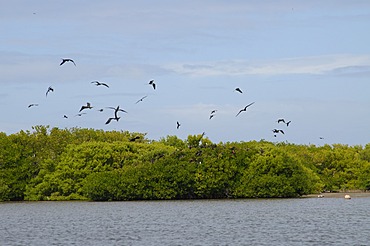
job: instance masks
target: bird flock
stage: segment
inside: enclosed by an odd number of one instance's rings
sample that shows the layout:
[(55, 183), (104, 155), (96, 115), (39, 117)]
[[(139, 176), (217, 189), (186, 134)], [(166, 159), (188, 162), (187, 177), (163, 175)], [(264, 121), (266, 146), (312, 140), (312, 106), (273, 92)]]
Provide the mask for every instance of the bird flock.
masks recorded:
[[(123, 113), (127, 114), (128, 112), (120, 107), (119, 105), (112, 107), (113, 106), (105, 107), (105, 109), (113, 110), (113, 114), (104, 121), (106, 126), (107, 125), (114, 121), (118, 122), (121, 118)], [(86, 102), (86, 104), (81, 106), (78, 112), (77, 111), (75, 117), (81, 117), (86, 114), (90, 110), (94, 108), (94, 107), (90, 102)], [(90, 82), (92, 84), (98, 87), (104, 87), (108, 89), (110, 88), (109, 84), (105, 82), (97, 81), (99, 80), (95, 80)], [(251, 102), (242, 108), (236, 113), (235, 117), (237, 117), (241, 114), (247, 112), (248, 108), (255, 104), (255, 102)], [(72, 63), (76, 67), (77, 67), (76, 63), (73, 59), (69, 58), (62, 58), (62, 62), (58, 65), (62, 66), (68, 63)], [(285, 130), (279, 128), (275, 128), (272, 130), (274, 138), (281, 134), (285, 134)], [(276, 121), (279, 125), (282, 123), (288, 127), (292, 121), (286, 121), (282, 117)], [(148, 81), (148, 85), (152, 87), (153, 91), (157, 89), (157, 86), (153, 78), (152, 80)], [(217, 109), (213, 109), (209, 115), (209, 120), (212, 120), (216, 115), (218, 111)], [(50, 96), (51, 93), (54, 93), (54, 88), (51, 86), (49, 86), (46, 91), (46, 97)], [(136, 104), (143, 102), (149, 95), (145, 95), (138, 99), (135, 103)], [(239, 94), (243, 94), (243, 90), (238, 87), (233, 90)], [(40, 104), (37, 103), (32, 103), (28, 105), (28, 108), (36, 107)], [(180, 121), (176, 121), (176, 129), (180, 129), (181, 125)], [(69, 119), (68, 115), (64, 114), (62, 118)], [(103, 113), (104, 108), (101, 108), (97, 110)], [(203, 136), (205, 134), (203, 131)]]

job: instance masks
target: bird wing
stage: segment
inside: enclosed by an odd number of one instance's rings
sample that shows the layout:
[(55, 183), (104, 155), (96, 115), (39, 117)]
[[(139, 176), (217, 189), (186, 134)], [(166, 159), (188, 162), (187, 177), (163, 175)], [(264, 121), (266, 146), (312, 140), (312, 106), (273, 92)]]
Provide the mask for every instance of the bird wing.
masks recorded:
[(80, 110), (78, 111), (80, 112), (88, 107), (84, 106), (82, 106)]
[(113, 118), (109, 118), (106, 122), (105, 124), (109, 124), (110, 123), (112, 119), (115, 119)]
[(254, 104), (256, 102), (253, 102), (249, 104), (245, 107), (245, 109)]
[(100, 85), (102, 85), (108, 88), (109, 88), (109, 85), (105, 83), (100, 83)]
[(75, 64), (74, 60), (70, 59), (70, 60), (76, 67), (76, 64)]
[(122, 109), (117, 110), (123, 112), (128, 113), (128, 112)]
[(64, 64), (66, 61), (65, 59), (62, 59), (62, 63), (61, 61), (60, 66)]
[(246, 110), (245, 109), (241, 109), (237, 114), (236, 117), (242, 112)]

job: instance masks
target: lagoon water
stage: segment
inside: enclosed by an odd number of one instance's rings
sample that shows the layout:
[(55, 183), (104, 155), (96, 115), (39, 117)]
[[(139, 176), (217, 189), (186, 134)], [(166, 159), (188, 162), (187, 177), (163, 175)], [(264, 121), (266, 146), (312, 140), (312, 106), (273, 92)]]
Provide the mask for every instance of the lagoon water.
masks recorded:
[(0, 203), (0, 245), (133, 245), (289, 245), (370, 245), (370, 197), (347, 200), (343, 198), (260, 199), (252, 200), (208, 200), (174, 201), (106, 202), (36, 202)]

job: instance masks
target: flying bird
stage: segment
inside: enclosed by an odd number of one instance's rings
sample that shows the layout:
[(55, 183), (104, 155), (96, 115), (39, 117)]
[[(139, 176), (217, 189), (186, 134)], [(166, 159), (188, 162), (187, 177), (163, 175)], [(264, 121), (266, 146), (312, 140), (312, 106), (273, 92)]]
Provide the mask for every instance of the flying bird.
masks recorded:
[(210, 114), (209, 119), (212, 119), (213, 118), (215, 113), (216, 113), (217, 110), (212, 110)]
[(284, 119), (281, 118), (277, 120), (277, 123), (284, 122), (282, 123), (286, 123)]
[(274, 129), (272, 130), (274, 134), (274, 137), (276, 137), (279, 132), (283, 134), (285, 134), (283, 130), (279, 129)]
[(28, 107), (29, 108), (34, 106), (38, 106), (38, 104), (29, 104)]
[(49, 86), (46, 93), (46, 98), (49, 92), (53, 92), (55, 90), (50, 86)]
[(116, 108), (112, 107), (107, 107), (107, 108), (115, 110), (114, 114), (116, 119), (120, 117), (118, 117), (118, 113), (119, 111), (123, 112), (128, 113), (128, 112), (122, 109), (121, 110), (119, 104)]
[(95, 81), (90, 82), (93, 83), (97, 86), (104, 86), (108, 88), (109, 88), (109, 85), (103, 82)]
[(86, 106), (84, 105), (80, 107), (82, 108), (78, 111), (80, 112), (85, 109), (92, 109), (93, 108), (89, 102), (88, 103), (87, 101)]
[(237, 115), (236, 114), (236, 118), (241, 112), (246, 111), (248, 107), (254, 104), (256, 102), (253, 102), (249, 104), (239, 111)]
[(68, 118), (68, 116), (66, 115), (64, 115), (63, 118)]
[(179, 129), (181, 125), (177, 120), (177, 129)]
[(291, 122), (292, 121), (288, 121), (287, 123), (286, 121), (287, 128)]
[(243, 93), (241, 89), (238, 87), (234, 90), (240, 93)]
[(148, 96), (145, 96), (141, 98), (137, 101), (136, 101), (135, 105), (136, 104), (140, 102), (144, 100), (142, 99), (144, 99)]
[(282, 132), (280, 133), (285, 134), (283, 130), (279, 129), (275, 129), (271, 130), (275, 133), (277, 133)]
[(150, 86), (151, 84), (154, 90), (156, 89), (156, 83), (155, 85), (154, 80), (150, 80), (149, 82)]
[(109, 124), (112, 120), (116, 120), (118, 122), (120, 118), (121, 117), (111, 117), (110, 119), (109, 117), (105, 124)]
[(71, 62), (76, 66), (75, 62), (73, 62), (75, 61), (69, 58), (62, 58), (62, 62), (60, 64), (61, 67), (64, 63), (69, 62)]

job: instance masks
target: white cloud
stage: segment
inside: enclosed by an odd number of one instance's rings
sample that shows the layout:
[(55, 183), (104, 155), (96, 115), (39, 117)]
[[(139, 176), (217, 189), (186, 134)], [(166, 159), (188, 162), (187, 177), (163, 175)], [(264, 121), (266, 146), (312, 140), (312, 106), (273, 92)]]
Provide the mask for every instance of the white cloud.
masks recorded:
[(229, 76), (252, 75), (277, 75), (300, 74), (323, 74), (331, 72), (348, 67), (370, 66), (370, 55), (325, 55), (321, 56), (298, 57), (294, 58), (286, 58), (274, 60), (258, 61), (233, 60), (202, 62), (176, 63), (167, 65), (164, 67), (177, 73), (193, 76), (220, 76), (225, 75)]

